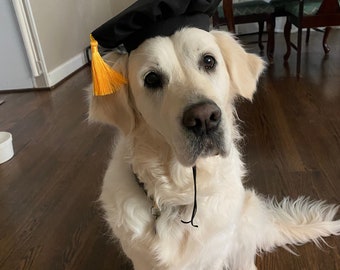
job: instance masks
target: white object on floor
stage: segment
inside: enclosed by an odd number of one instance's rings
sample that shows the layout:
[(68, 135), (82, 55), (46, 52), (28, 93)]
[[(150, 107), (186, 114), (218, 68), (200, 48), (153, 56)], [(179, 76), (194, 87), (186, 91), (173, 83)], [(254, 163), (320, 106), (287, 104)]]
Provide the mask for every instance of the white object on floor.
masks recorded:
[(13, 157), (14, 153), (12, 141), (12, 137), (11, 133), (7, 132), (0, 132), (0, 164), (1, 164), (9, 160)]

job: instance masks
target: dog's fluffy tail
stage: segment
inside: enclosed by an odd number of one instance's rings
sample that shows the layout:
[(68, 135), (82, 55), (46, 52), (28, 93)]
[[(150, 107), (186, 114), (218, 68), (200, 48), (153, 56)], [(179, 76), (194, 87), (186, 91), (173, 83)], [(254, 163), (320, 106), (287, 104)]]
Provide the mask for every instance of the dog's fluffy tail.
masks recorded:
[(265, 200), (265, 206), (269, 219), (268, 230), (264, 230), (265, 236), (264, 234), (259, 248), (263, 250), (269, 251), (276, 246), (282, 246), (291, 251), (286, 245), (288, 244), (299, 245), (312, 240), (318, 247), (321, 247), (321, 243), (325, 242), (322, 237), (333, 235), (340, 235), (340, 220), (333, 220), (340, 206), (330, 205), (322, 201), (313, 201), (308, 198), (301, 197), (296, 200), (286, 198), (279, 202), (273, 199), (269, 200)]

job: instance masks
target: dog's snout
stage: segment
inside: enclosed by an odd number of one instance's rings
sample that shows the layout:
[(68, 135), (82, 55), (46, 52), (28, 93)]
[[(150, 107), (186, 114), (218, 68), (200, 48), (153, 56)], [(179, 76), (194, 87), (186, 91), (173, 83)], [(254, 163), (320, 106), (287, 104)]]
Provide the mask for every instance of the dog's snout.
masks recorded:
[(209, 132), (216, 130), (220, 123), (221, 119), (221, 111), (218, 106), (214, 103), (210, 102), (203, 102), (201, 103), (195, 104), (191, 106), (184, 112), (182, 122), (185, 128), (193, 132), (195, 135), (200, 136), (204, 134), (209, 134)]

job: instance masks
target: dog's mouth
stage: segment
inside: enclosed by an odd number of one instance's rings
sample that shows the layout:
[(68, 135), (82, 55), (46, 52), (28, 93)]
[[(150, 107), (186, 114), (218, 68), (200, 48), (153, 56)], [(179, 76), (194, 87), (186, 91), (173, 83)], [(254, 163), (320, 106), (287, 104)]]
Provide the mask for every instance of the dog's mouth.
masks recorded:
[(187, 141), (185, 149), (183, 149), (185, 153), (184, 153), (183, 157), (185, 160), (183, 163), (188, 166), (193, 166), (198, 158), (202, 158), (219, 155), (225, 157), (228, 153), (224, 137), (224, 132), (220, 129), (208, 135), (204, 134), (203, 136), (198, 137), (190, 133), (186, 135), (186, 141)]
[(227, 150), (224, 131), (222, 127), (222, 113), (219, 107), (211, 100), (207, 100), (188, 106), (184, 111), (182, 118), (182, 131), (184, 135), (183, 141), (179, 142), (177, 152), (181, 163), (186, 166), (193, 166), (198, 158), (202, 157), (203, 158), (217, 155), (226, 156), (228, 151)]

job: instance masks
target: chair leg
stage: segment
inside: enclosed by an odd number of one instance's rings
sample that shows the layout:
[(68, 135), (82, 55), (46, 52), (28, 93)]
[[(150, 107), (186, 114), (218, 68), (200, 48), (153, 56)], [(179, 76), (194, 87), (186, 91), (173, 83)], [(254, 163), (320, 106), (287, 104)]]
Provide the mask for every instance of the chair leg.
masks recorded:
[(267, 21), (268, 42), (267, 45), (267, 56), (270, 64), (274, 63), (273, 59), (275, 44), (275, 36), (274, 38), (275, 32), (275, 17), (273, 17), (271, 16)]
[(235, 33), (235, 23), (233, 11), (232, 2), (230, 1), (228, 1), (226, 5), (224, 3), (223, 5), (223, 9), (224, 17), (226, 21), (226, 22), (229, 32)]
[(306, 43), (309, 43), (310, 33), (310, 28), (307, 28), (306, 35)]
[(288, 16), (284, 27), (284, 35), (286, 43), (286, 52), (284, 56), (284, 61), (287, 62), (290, 56), (291, 52), (291, 45), (290, 36), (292, 25)]
[(298, 76), (300, 75), (301, 59), (302, 40), (302, 27), (298, 27), (298, 36), (297, 53), (297, 60), (296, 71), (296, 75)]
[(331, 27), (326, 27), (325, 30), (323, 38), (323, 47), (325, 54), (328, 54), (330, 51), (330, 49), (327, 43), (327, 41), (329, 34), (331, 30)]
[(264, 21), (260, 21), (258, 22), (259, 28), (258, 43), (261, 53), (264, 49), (264, 46), (262, 42), (262, 38), (264, 26)]

